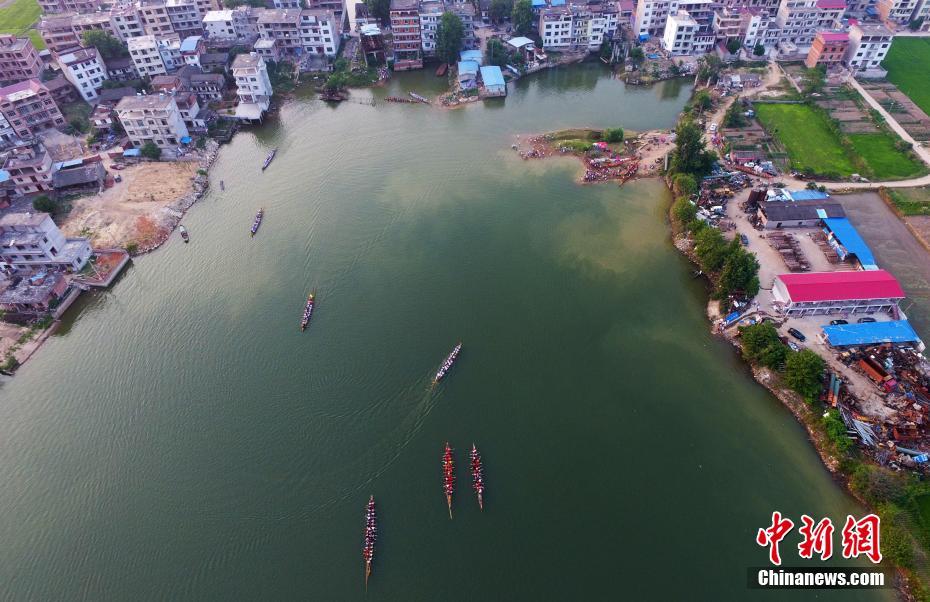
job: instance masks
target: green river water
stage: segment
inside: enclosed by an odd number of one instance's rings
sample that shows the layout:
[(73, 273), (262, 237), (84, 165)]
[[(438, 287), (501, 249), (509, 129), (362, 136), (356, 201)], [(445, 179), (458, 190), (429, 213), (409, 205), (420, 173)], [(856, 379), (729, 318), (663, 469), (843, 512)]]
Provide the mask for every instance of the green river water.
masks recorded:
[[(157, 252), (138, 259), (110, 291), (88, 295), (68, 313), (64, 326), (0, 391), (0, 600), (595, 600), (890, 599), (890, 592), (761, 592), (746, 589), (746, 567), (766, 564), (766, 551), (753, 542), (775, 508), (799, 522), (800, 513), (841, 519), (862, 512), (831, 480), (792, 415), (752, 380), (732, 349), (710, 336), (704, 313), (706, 290), (671, 244), (664, 218), (668, 195), (658, 181), (579, 186), (574, 160), (522, 162), (510, 148), (513, 136), (572, 126), (672, 127), (690, 91), (688, 82), (627, 89), (595, 64), (541, 73), (512, 85), (508, 98), (452, 111), (397, 104), (328, 106), (308, 96), (286, 103), (270, 124), (238, 134), (222, 151), (211, 175), (214, 187), (184, 218), (193, 240), (185, 246), (176, 235)], [(365, 502), (375, 494), (381, 530), (369, 591), (364, 593), (361, 548)], [(442, 81), (427, 72), (397, 76), (386, 89), (352, 92), (355, 99), (438, 91)], [(447, 439), (457, 449), (458, 488), (451, 522), (441, 490), (440, 456)], [(479, 514), (464, 465), (471, 442), (482, 448), (486, 472), (486, 510)], [(447, 380), (431, 391), (429, 378), (458, 339), (465, 348)], [(319, 302), (308, 332), (297, 330), (304, 299), (314, 289)], [(267, 210), (260, 233), (250, 240), (247, 230), (259, 205)], [(782, 545), (787, 565), (797, 564), (796, 531)], [(263, 175), (260, 162), (274, 145), (279, 156)]]

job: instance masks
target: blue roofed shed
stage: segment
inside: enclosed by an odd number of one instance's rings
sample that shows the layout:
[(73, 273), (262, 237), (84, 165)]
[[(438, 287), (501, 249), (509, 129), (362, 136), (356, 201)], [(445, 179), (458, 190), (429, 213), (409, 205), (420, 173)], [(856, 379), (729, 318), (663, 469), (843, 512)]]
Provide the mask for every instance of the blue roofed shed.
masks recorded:
[(815, 190), (804, 189), (802, 190), (790, 190), (786, 192), (792, 201), (798, 201), (821, 200), (828, 199), (831, 197), (828, 193)]
[(545, 0), (531, 0), (531, 4), (534, 9), (542, 8), (546, 6), (546, 4)]
[(460, 52), (460, 58), (461, 62), (472, 61), (480, 65), (481, 65), (483, 61), (483, 56), (481, 50), (464, 50)]
[(917, 343), (922, 345), (921, 340), (907, 320), (890, 321), (839, 325), (834, 326), (828, 325), (822, 328), (829, 344), (835, 347), (842, 347), (888, 343)]
[(878, 266), (870, 248), (861, 237), (855, 227), (849, 222), (848, 218), (827, 218), (823, 220), (825, 226), (825, 230), (829, 237), (830, 242), (843, 260), (848, 256), (854, 256), (865, 270), (877, 270)]
[(481, 76), (486, 95), (491, 96), (506, 96), (506, 84), (500, 67), (496, 66), (485, 66), (480, 68)]
[(464, 90), (477, 88), (477, 79), (480, 67), (475, 61), (460, 61), (457, 66), (457, 77), (459, 85)]

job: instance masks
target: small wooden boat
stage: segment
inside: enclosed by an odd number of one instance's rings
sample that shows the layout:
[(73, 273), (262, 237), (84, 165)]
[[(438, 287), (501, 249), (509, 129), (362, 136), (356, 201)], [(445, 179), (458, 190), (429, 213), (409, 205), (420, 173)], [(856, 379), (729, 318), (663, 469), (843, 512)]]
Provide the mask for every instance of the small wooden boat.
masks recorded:
[(431, 104), (429, 100), (429, 99), (426, 98), (412, 91), (407, 94), (413, 99), (419, 102), (426, 104)]
[(450, 520), (452, 519), (452, 498), (454, 491), (454, 464), (452, 450), (448, 442), (446, 442), (442, 460), (443, 478), (443, 488), (447, 502), (448, 511)]
[(250, 234), (253, 238), (260, 226), (263, 218), (264, 212), (263, 208), (261, 208), (256, 215), (252, 225), (250, 229)]
[(223, 180), (221, 180), (220, 183), (220, 187), (222, 191), (225, 191), (225, 185)]
[(305, 330), (311, 318), (312, 312), (314, 305), (315, 296), (312, 293), (308, 295), (307, 301), (304, 312), (301, 319), (300, 326), (301, 331)]
[(445, 75), (449, 66), (445, 63), (441, 63), (443, 64), (440, 64), (436, 71), (436, 75), (437, 77), (441, 77)]
[(370, 576), (374, 554), (375, 543), (377, 539), (377, 531), (375, 501), (373, 495), (369, 499), (366, 511), (366, 523), (363, 550), (363, 559), (365, 562), (365, 586), (367, 592), (368, 581)]
[(264, 162), (262, 167), (262, 171), (266, 170), (275, 157), (276, 156), (277, 148), (274, 148), (269, 154), (266, 158)]
[(434, 376), (432, 383), (434, 385), (443, 379), (451, 368), (460, 353), (462, 346), (462, 342), (459, 342), (443, 362), (441, 366)]
[(189, 234), (185, 226), (181, 225), (179, 227), (180, 236), (185, 243), (189, 243)]

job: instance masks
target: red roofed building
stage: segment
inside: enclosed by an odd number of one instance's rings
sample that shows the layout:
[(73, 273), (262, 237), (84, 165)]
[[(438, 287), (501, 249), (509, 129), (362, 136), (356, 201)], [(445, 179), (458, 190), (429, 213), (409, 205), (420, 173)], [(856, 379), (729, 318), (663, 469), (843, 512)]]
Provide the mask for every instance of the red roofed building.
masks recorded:
[(795, 316), (831, 314), (872, 313), (880, 311), (892, 311), (905, 296), (903, 290), (894, 276), (883, 270), (870, 270), (866, 271), (848, 271), (783, 274), (776, 277), (773, 288), (773, 296), (784, 314)]
[(849, 43), (849, 35), (845, 32), (841, 32), (819, 31), (812, 42), (812, 46), (806, 59), (805, 63), (808, 68), (813, 68), (823, 64), (828, 68), (839, 65), (843, 62)]

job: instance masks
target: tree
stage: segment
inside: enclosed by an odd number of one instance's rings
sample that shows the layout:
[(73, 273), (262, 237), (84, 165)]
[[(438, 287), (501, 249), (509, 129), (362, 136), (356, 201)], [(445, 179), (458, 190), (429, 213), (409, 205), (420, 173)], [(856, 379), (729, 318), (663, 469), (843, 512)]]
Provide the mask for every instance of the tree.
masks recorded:
[(753, 55), (756, 56), (764, 56), (765, 54), (765, 48), (763, 44), (759, 43), (757, 43), (754, 47), (753, 51)]
[(715, 159), (715, 155), (705, 149), (701, 130), (691, 119), (682, 119), (676, 129), (676, 147), (672, 154), (671, 163), (671, 171), (677, 173), (688, 173), (701, 178), (709, 172)]
[(740, 328), (743, 355), (748, 360), (759, 363), (768, 367), (777, 369), (784, 365), (788, 349), (780, 340), (777, 332), (772, 324), (768, 322), (762, 322), (746, 327)]
[(160, 159), (162, 151), (161, 148), (151, 141), (147, 141), (143, 146), (140, 151), (142, 156), (154, 160)]
[(713, 102), (710, 93), (706, 90), (701, 90), (694, 94), (694, 97), (692, 101), (692, 106), (702, 112), (709, 110), (712, 106)]
[(336, 92), (346, 87), (347, 83), (347, 76), (345, 72), (341, 71), (336, 71), (329, 76), (323, 86), (323, 89), (328, 92)]
[(727, 110), (724, 117), (723, 122), (724, 127), (731, 128), (739, 128), (743, 127), (748, 123), (744, 113), (742, 105), (737, 98), (730, 106)]
[(697, 72), (697, 80), (706, 80), (709, 85), (717, 76), (723, 64), (721, 59), (716, 54), (709, 54), (699, 58), (699, 68)]
[(127, 57), (129, 55), (127, 47), (117, 38), (102, 30), (93, 29), (84, 32), (82, 38), (84, 47), (95, 47), (104, 59)]
[(814, 68), (805, 69), (804, 74), (804, 81), (803, 90), (805, 94), (809, 94), (818, 93), (823, 90), (825, 83), (826, 70), (822, 65)]
[(839, 451), (844, 452), (852, 446), (852, 440), (848, 437), (845, 424), (842, 420), (839, 411), (835, 409), (831, 409), (823, 416), (822, 420), (826, 433)]
[(609, 143), (619, 143), (623, 141), (624, 137), (624, 133), (623, 129), (618, 127), (619, 128), (607, 128), (604, 132), (604, 140)]
[(492, 0), (489, 9), (489, 15), (491, 20), (496, 23), (500, 23), (510, 15), (513, 9), (513, 0)]
[(533, 16), (531, 0), (517, 0), (512, 8), (511, 19), (515, 32), (519, 35), (528, 35), (532, 30)]
[(48, 213), (54, 213), (57, 208), (57, 204), (46, 195), (39, 195), (34, 199), (32, 204), (34, 209), (39, 212)]
[(822, 377), (825, 366), (824, 360), (818, 355), (809, 349), (803, 349), (802, 351), (789, 354), (787, 359), (784, 379), (786, 385), (798, 393), (811, 404), (822, 390)]
[(487, 47), (486, 51), (488, 63), (494, 65), (501, 67), (505, 66), (511, 57), (504, 43), (499, 38), (490, 38), (487, 43)]
[(758, 278), (759, 264), (754, 254), (746, 251), (741, 247), (738, 239), (734, 239), (729, 245), (727, 255), (719, 277), (717, 295), (721, 298), (735, 292), (741, 292), (750, 297), (754, 297), (758, 293), (760, 284)]
[(676, 197), (681, 196), (689, 197), (697, 193), (698, 187), (695, 179), (692, 175), (684, 173), (678, 173), (672, 179), (672, 188)]
[(912, 31), (918, 31), (921, 27), (924, 21), (924, 17), (919, 17), (918, 19), (914, 19), (908, 22), (908, 28)]
[(643, 61), (645, 57), (642, 47), (637, 46), (633, 48), (629, 51), (628, 57), (633, 63), (637, 64)]
[[(368, 8), (370, 15), (378, 19), (383, 24), (389, 22), (390, 12), (390, 0), (364, 0), (366, 5)], [(263, 0), (261, 5), (264, 5)]]
[(742, 46), (742, 41), (738, 38), (731, 38), (726, 42), (726, 47), (727, 51), (731, 54), (737, 54)]
[(462, 40), (464, 33), (464, 28), (461, 18), (450, 11), (443, 13), (437, 28), (436, 45), (436, 54), (441, 61), (451, 64), (457, 62), (462, 45)]
[(673, 215), (681, 226), (686, 226), (696, 219), (697, 209), (695, 205), (686, 197), (679, 197), (675, 202), (672, 209)]

